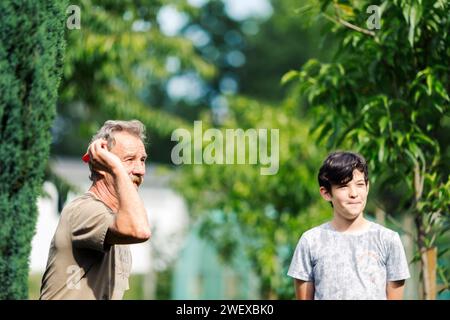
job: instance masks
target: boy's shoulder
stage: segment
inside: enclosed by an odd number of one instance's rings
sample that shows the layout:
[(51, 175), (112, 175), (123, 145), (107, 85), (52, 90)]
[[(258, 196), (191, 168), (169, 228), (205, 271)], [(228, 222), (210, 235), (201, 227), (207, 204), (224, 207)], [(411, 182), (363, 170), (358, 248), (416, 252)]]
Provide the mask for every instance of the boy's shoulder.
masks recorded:
[(305, 239), (311, 239), (320, 236), (321, 233), (326, 232), (332, 230), (329, 224), (329, 222), (325, 222), (320, 225), (313, 227), (307, 230), (303, 233), (301, 237)]
[[(398, 236), (397, 232), (382, 225), (376, 222), (370, 221), (370, 226), (367, 232), (372, 236), (380, 237), (380, 240), (387, 240), (392, 239)], [(302, 238), (308, 239), (312, 239), (318, 237), (323, 233), (337, 233), (331, 226), (329, 221), (321, 224), (310, 229), (309, 229), (302, 234)]]
[(392, 236), (398, 233), (397, 232), (391, 229), (373, 221), (370, 221), (371, 225), (371, 226), (370, 230), (391, 236)]

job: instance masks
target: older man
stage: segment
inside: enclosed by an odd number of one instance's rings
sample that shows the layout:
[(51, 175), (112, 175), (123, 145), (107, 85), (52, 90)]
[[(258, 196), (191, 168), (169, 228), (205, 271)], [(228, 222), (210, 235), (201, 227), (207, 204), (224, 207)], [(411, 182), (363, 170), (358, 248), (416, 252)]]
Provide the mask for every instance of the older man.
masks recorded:
[(40, 299), (121, 299), (128, 288), (128, 279), (131, 268), (131, 256), (128, 244), (144, 242), (150, 238), (150, 229), (144, 205), (137, 191), (143, 180), (147, 155), (144, 147), (145, 129), (141, 122), (135, 120), (131, 121), (107, 121), (94, 137), (83, 160), (89, 162), (92, 184), (88, 191), (68, 204), (62, 211), (59, 223), (51, 243), (46, 270), (43, 276)]

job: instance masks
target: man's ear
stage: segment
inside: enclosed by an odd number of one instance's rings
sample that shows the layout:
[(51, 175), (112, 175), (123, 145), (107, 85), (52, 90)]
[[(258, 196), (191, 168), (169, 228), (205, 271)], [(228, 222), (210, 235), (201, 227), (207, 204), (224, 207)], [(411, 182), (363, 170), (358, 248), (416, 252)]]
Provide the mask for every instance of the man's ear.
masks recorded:
[(320, 193), (324, 200), (329, 201), (331, 201), (331, 195), (327, 190), (325, 187), (321, 186), (319, 190)]
[(370, 183), (368, 180), (367, 185), (367, 194), (369, 191)]

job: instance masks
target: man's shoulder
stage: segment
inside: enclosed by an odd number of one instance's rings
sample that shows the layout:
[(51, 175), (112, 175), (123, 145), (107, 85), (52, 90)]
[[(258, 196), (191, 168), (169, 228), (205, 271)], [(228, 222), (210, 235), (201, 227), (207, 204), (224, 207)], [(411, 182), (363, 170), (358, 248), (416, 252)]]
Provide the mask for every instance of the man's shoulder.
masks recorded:
[(97, 199), (91, 194), (88, 192), (80, 195), (75, 198), (68, 203), (64, 208), (61, 215), (69, 215), (75, 212), (82, 212), (86, 210), (90, 211), (95, 210), (104, 210), (109, 211), (108, 207), (101, 201)]

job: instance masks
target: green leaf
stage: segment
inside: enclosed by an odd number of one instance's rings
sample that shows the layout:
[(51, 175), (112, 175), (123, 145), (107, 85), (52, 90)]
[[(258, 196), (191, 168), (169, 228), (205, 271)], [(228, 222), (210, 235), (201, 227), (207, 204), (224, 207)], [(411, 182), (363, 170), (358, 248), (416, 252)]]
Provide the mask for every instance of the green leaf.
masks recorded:
[(397, 144), (400, 148), (401, 147), (403, 143), (404, 137), (401, 133), (398, 133), (397, 140)]
[(300, 15), (304, 14), (309, 11), (310, 11), (314, 8), (313, 5), (309, 4), (296, 9), (294, 9), (294, 13), (298, 15)]
[(442, 107), (435, 103), (433, 105), (434, 109), (435, 107), (442, 115), (444, 112), (444, 111)]
[(431, 146), (435, 147), (436, 146), (436, 142), (429, 137), (424, 134), (420, 133), (416, 134), (414, 134), (413, 137), (414, 137), (419, 141), (425, 142)]
[(419, 100), (421, 95), (421, 92), (420, 91), (416, 91), (414, 94), (414, 101), (416, 104)]
[(443, 98), (447, 101), (450, 101), (449, 95), (448, 94), (440, 81), (436, 81), (435, 84), (435, 91)]
[(389, 121), (390, 120), (386, 117), (382, 117), (379, 123), (380, 125), (380, 133), (384, 133), (385, 130)]
[(336, 5), (340, 10), (342, 12), (347, 16), (352, 17), (355, 15), (352, 7), (344, 4), (337, 3)]
[(284, 74), (281, 80), (281, 84), (283, 85), (297, 77), (298, 79), (299, 73), (299, 72), (294, 70), (290, 70), (290, 71)]
[(383, 139), (379, 139), (378, 142), (379, 147), (378, 154), (378, 160), (379, 162), (383, 162), (385, 153), (385, 140)]
[(407, 13), (407, 22), (409, 23), (409, 27), (408, 40), (412, 48), (413, 46), (414, 48), (414, 38), (416, 30), (416, 27), (421, 19), (422, 13), (421, 9), (422, 7), (421, 6), (414, 3), (410, 6), (406, 6), (408, 12)]
[(411, 120), (414, 124), (416, 121), (417, 116), (417, 112), (415, 109), (414, 111), (412, 111), (411, 116)]
[(410, 142), (409, 146), (409, 150), (410, 150), (415, 160), (420, 159), (423, 163), (425, 158), (422, 151), (418, 145), (414, 142)]
[(414, 37), (415, 27), (414, 23), (410, 23), (409, 28), (408, 36), (408, 40), (412, 48), (413, 46), (414, 48)]
[(332, 126), (331, 122), (328, 122), (324, 124), (321, 129), (317, 139), (319, 141), (323, 141), (325, 137), (326, 136), (327, 136), (332, 127)]
[(428, 73), (426, 78), (427, 88), (427, 93), (430, 97), (431, 96), (433, 89), (433, 76), (430, 72), (429, 75)]
[(332, 1), (333, 0), (325, 0), (324, 2), (323, 0), (321, 7), (321, 11), (326, 11), (326, 10), (328, 6)]

